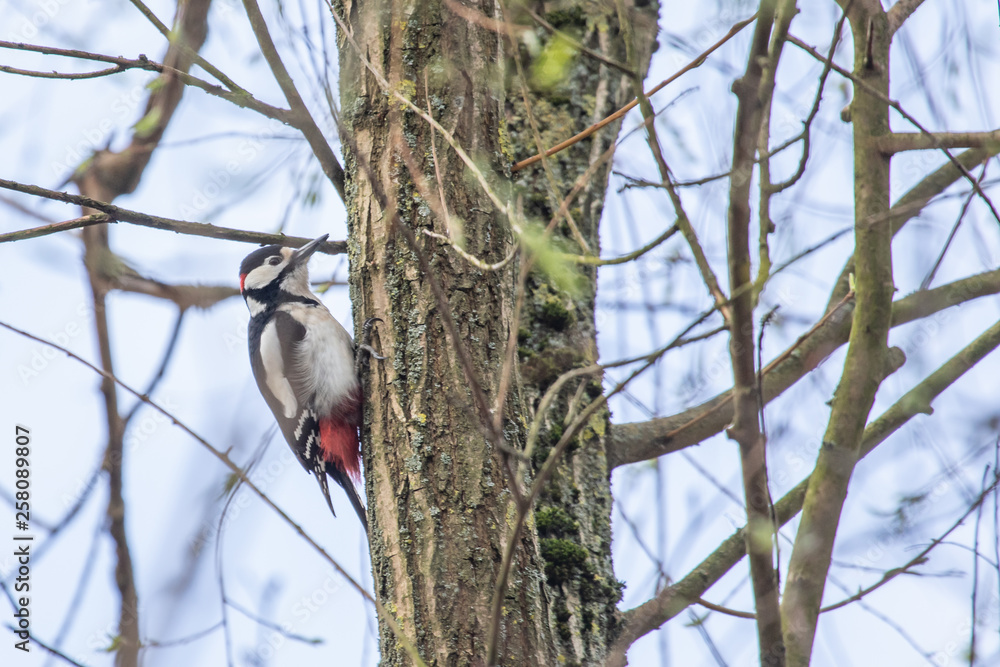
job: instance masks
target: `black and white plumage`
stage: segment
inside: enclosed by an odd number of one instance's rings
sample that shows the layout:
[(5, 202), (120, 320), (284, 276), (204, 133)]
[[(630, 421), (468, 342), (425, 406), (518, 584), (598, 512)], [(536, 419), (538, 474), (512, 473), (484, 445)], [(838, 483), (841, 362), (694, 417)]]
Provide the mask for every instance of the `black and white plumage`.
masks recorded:
[(362, 393), (355, 367), (355, 345), (350, 335), (311, 291), (308, 282), (307, 260), (326, 239), (326, 234), (297, 250), (277, 245), (262, 247), (244, 258), (240, 270), (241, 290), (251, 314), (248, 330), (251, 365), (258, 387), (274, 415), (287, 442), (305, 469), (315, 475), (331, 511), (335, 514), (327, 482), (328, 475), (344, 489), (367, 532), (366, 511), (354, 486), (360, 475), (360, 443), (357, 430), (362, 418)]

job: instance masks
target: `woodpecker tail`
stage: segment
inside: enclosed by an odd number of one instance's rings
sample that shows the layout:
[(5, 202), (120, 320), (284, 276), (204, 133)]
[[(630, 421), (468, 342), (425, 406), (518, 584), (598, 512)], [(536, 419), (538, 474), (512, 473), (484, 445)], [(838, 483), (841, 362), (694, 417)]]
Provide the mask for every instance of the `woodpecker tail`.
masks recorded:
[(343, 488), (359, 518), (364, 528), (366, 535), (368, 532), (368, 526), (366, 510), (351, 479), (347, 475), (340, 471), (328, 467), (328, 474)]
[[(366, 511), (354, 485), (354, 481), (360, 481), (360, 441), (358, 435), (357, 425), (360, 421), (360, 396), (356, 395), (340, 406), (341, 411), (335, 411), (333, 415), (319, 420), (321, 454), (326, 463), (325, 468), (327, 473), (344, 489), (367, 533), (368, 529)], [(329, 494), (324, 476), (320, 483), (329, 503)]]
[(367, 535), (368, 526), (366, 510), (351, 480), (346, 474), (327, 465), (324, 469), (317, 467), (314, 474), (333, 516), (336, 517), (329, 490), (327, 479), (327, 473), (343, 488), (359, 518)]
[(320, 444), (324, 459), (333, 467), (346, 473), (352, 480), (360, 480), (360, 445), (356, 423), (337, 417), (320, 418)]
[(314, 475), (317, 480), (319, 485), (333, 516), (336, 517), (336, 514), (332, 502), (327, 482), (325, 465), (320, 461), (313, 472)]

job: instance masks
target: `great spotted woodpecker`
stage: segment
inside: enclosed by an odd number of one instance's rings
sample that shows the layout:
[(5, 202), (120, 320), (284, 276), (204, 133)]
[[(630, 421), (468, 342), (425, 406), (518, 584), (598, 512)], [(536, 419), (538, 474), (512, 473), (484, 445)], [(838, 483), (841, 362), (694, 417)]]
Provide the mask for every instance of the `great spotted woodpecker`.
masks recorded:
[(304, 468), (315, 476), (331, 510), (335, 514), (326, 479), (328, 475), (344, 489), (367, 532), (366, 511), (354, 486), (360, 477), (360, 445), (358, 429), (362, 419), (362, 395), (358, 371), (363, 350), (381, 360), (366, 342), (375, 319), (365, 323), (362, 344), (357, 354), (351, 336), (309, 289), (307, 261), (328, 236), (324, 235), (297, 250), (277, 245), (263, 247), (246, 256), (240, 267), (240, 286), (251, 315), (248, 332), (251, 367), (259, 389), (275, 417), (287, 442)]

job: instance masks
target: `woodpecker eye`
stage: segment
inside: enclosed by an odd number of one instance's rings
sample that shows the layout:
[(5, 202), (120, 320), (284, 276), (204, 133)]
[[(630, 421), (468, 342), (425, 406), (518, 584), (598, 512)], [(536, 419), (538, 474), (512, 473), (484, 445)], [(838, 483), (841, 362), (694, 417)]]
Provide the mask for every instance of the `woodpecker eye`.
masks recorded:
[(272, 257), (268, 259), (268, 264), (275, 266), (281, 263), (281, 258), (277, 256)]

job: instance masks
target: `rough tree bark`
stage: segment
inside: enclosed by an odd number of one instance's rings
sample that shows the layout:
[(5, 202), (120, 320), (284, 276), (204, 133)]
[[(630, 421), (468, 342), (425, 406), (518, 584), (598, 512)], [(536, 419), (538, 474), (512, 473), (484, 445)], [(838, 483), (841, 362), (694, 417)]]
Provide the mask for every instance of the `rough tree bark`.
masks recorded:
[[(491, 406), (495, 400), (513, 314), (519, 268), (516, 262), (498, 271), (477, 270), (446, 245), (421, 235), (422, 229), (464, 239), (466, 249), (487, 263), (500, 262), (517, 242), (508, 224), (440, 135), (433, 137), (428, 123), (385, 93), (381, 79), (450, 130), (502, 196), (519, 195), (526, 219), (546, 224), (564, 196), (617, 137), (617, 124), (547, 161), (548, 176), (540, 165), (510, 178), (509, 164), (538, 152), (522, 92), (546, 148), (607, 115), (627, 101), (631, 84), (619, 70), (576, 51), (554, 85), (521, 87), (511, 55), (530, 73), (534, 55), (521, 47), (515, 55), (502, 34), (503, 4), (482, 1), (453, 11), (448, 4), (391, 1), (337, 4), (335, 11), (349, 23), (351, 34), (339, 33), (343, 129), (351, 138), (345, 142), (352, 298), (356, 328), (368, 316), (383, 318), (377, 341), (390, 358), (370, 372), (364, 451), (372, 528), (371, 544), (376, 596), (398, 619), (430, 665), (484, 664), (493, 589), (513, 512), (500, 454), (483, 433), (454, 344), (446, 334), (443, 318), (453, 317)], [(596, 414), (540, 498), (524, 529), (504, 599), (499, 664), (597, 664), (615, 635), (620, 588), (610, 564), (610, 478), (603, 450), (609, 414)], [(518, 336), (520, 365), (508, 399), (502, 428), (508, 444), (517, 447), (537, 400), (559, 373), (597, 360), (594, 317), (596, 269), (582, 271), (580, 291), (567, 293), (536, 269), (528, 278)], [(626, 60), (615, 5), (565, 2), (531, 6), (547, 23), (615, 61)], [(598, 226), (611, 161), (605, 161), (589, 179), (569, 210), (581, 236), (593, 254), (599, 254)], [(559, 439), (570, 403), (601, 394), (599, 377), (567, 392), (550, 412), (536, 461)], [(385, 190), (403, 225), (417, 232), (419, 251), (414, 250), (374, 195), (368, 171)], [(384, 623), (380, 628), (383, 665), (409, 664), (400, 646)], [(555, 37), (520, 8), (507, 7), (508, 18), (538, 33), (543, 55)], [(657, 8), (628, 6), (639, 18), (641, 44), (652, 45)], [(561, 224), (554, 241), (580, 253), (577, 237)], [(429, 284), (432, 277), (443, 286), (450, 312), (440, 312)], [(428, 258), (434, 277), (421, 272), (418, 251)], [(439, 215), (442, 198), (451, 215)]]
[[(504, 165), (500, 133), (503, 108), (501, 36), (469, 22), (437, 4), (389, 0), (385, 2), (343, 3), (334, 9), (348, 20), (357, 43), (379, 76), (367, 69), (352, 41), (340, 31), (341, 95), (344, 131), (351, 136), (346, 156), (351, 296), (357, 325), (369, 315), (383, 318), (376, 342), (389, 358), (371, 369), (364, 455), (371, 522), (371, 549), (376, 597), (396, 618), (430, 665), (484, 665), (493, 587), (508, 531), (508, 488), (499, 451), (484, 436), (467, 379), (459, 367), (457, 345), (466, 346), (482, 388), (494, 398), (512, 318), (514, 265), (495, 272), (476, 270), (446, 246), (419, 233), (422, 229), (457, 237), (460, 219), (467, 250), (487, 262), (498, 262), (510, 252), (514, 241), (510, 227), (441, 136), (434, 138), (444, 199), (452, 216), (452, 229), (430, 211), (406, 166), (409, 161), (437, 191), (430, 125), (385, 94), (378, 78), (432, 114), (478, 162), (494, 186), (501, 184)], [(551, 664), (552, 657), (540, 582), (544, 576), (532, 533), (526, 530), (515, 563), (501, 630), (501, 661), (505, 664)], [(404, 225), (417, 232), (417, 250), (394, 225), (392, 212), (381, 211), (367, 174), (369, 168)], [(384, 622), (380, 627), (382, 665), (411, 664)], [(503, 426), (508, 442), (516, 445), (522, 421), (519, 397), (512, 392)], [(438, 280), (448, 300), (448, 313), (437, 307), (430, 280)], [(498, 18), (499, 6), (489, 1), (474, 4), (476, 12)], [(443, 320), (454, 316), (460, 340), (449, 340)], [(421, 270), (417, 252), (426, 254), (433, 276)]]
[[(611, 509), (610, 471), (604, 450), (611, 414), (604, 408), (593, 415), (546, 486), (535, 506), (535, 523), (547, 576), (550, 622), (558, 658), (566, 665), (600, 664), (618, 631), (617, 605), (622, 589), (614, 574), (611, 556)], [(598, 361), (595, 319), (596, 267), (583, 265), (577, 291), (567, 291), (536, 268), (527, 278), (524, 310), (519, 330), (519, 358), (523, 391), (531, 413), (546, 390), (562, 372)], [(545, 148), (558, 144), (577, 131), (603, 119), (632, 99), (633, 83), (628, 76), (586, 54), (576, 53), (554, 85), (530, 85), (522, 92), (513, 64), (509, 66), (507, 124), (512, 149), (519, 160), (539, 152), (529, 118), (530, 113)], [(567, 210), (592, 254), (600, 255), (599, 226), (612, 159), (601, 160), (618, 136), (620, 123), (613, 123), (582, 142), (514, 175), (518, 191), (523, 193), (525, 216), (546, 225), (566, 196), (583, 177), (583, 187)], [(535, 9), (549, 25), (616, 63), (626, 63), (625, 35), (614, 3), (585, 3), (570, 1), (544, 3), (544, 10)], [(562, 435), (567, 415), (602, 393), (602, 379), (599, 375), (586, 378), (564, 390), (545, 416), (541, 440), (535, 452), (535, 464), (539, 466)], [(636, 58), (644, 75), (655, 38), (658, 3), (626, 3), (637, 48)], [(565, 220), (555, 229), (554, 242), (574, 253), (584, 252)], [(551, 33), (536, 26), (542, 55), (559, 44)], [(522, 60), (522, 70), (530, 73), (537, 62), (523, 45), (517, 54)], [(518, 24), (532, 25), (532, 17), (514, 14)], [(600, 166), (586, 177), (589, 167)]]

